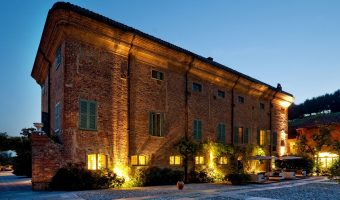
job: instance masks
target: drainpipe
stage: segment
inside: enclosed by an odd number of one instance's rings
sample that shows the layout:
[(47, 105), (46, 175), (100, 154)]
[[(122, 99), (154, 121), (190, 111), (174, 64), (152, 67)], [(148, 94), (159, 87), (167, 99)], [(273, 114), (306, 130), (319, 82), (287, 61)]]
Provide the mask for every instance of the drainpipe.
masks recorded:
[(187, 120), (189, 120), (188, 115), (189, 110), (188, 103), (188, 96), (189, 92), (188, 85), (188, 76), (189, 72), (193, 66), (193, 63), (195, 59), (193, 55), (192, 58), (192, 59), (189, 64), (189, 67), (185, 74), (185, 87), (186, 85), (185, 90), (185, 139), (188, 140), (189, 140), (189, 135), (188, 130), (189, 124), (188, 126), (189, 121)]
[(236, 86), (237, 85), (240, 78), (240, 74), (232, 87), (231, 94), (232, 92), (231, 97), (231, 144), (233, 144), (234, 138), (234, 109), (235, 105), (234, 96), (234, 90)]
[(48, 58), (44, 52), (43, 52), (41, 48), (38, 49), (38, 50), (41, 54), (42, 55), (44, 60), (47, 61), (48, 65), (48, 122), (47, 126), (45, 130), (47, 130), (46, 134), (49, 136), (50, 136), (50, 128), (51, 126), (50, 127), (51, 121), (51, 107), (50, 109), (51, 105), (51, 94), (50, 90), (51, 84), (51, 71), (50, 73), (51, 69), (52, 63)]
[[(272, 134), (272, 116), (273, 100), (274, 100), (276, 95), (279, 91), (280, 90), (276, 90), (271, 100), (270, 101), (270, 114), (269, 112), (270, 116), (269, 123), (270, 127), (269, 128)], [(270, 137), (269, 146), (269, 151), (271, 157), (272, 155), (272, 138), (270, 135), (269, 139)]]
[(131, 90), (131, 80), (130, 76), (131, 68), (131, 61), (132, 59), (131, 50), (133, 46), (133, 43), (135, 39), (136, 34), (133, 34), (133, 38), (132, 38), (130, 46), (128, 52), (128, 57), (127, 80), (128, 84), (127, 99), (128, 108), (127, 117), (127, 123), (128, 139), (127, 143), (128, 157), (130, 153), (129, 148), (130, 137), (131, 123), (131, 106), (130, 102), (131, 96), (130, 92)]

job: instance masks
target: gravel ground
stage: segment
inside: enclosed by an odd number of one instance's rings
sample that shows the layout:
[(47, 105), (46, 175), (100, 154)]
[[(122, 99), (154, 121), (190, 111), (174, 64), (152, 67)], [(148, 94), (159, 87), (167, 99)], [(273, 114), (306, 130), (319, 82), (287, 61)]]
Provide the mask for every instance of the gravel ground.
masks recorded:
[(311, 179), (301, 180), (286, 181), (269, 184), (252, 184), (244, 186), (237, 186), (218, 184), (187, 184), (182, 192), (177, 190), (175, 186), (160, 186), (117, 190), (113, 189), (103, 190), (83, 191), (75, 192), (75, 194), (81, 198), (90, 200), (94, 199), (98, 200), (121, 199), (161, 199), (209, 199), (214, 200), (227, 199), (234, 200), (238, 199), (245, 200), (265, 199), (263, 198), (272, 199), (290, 199), (288, 200), (315, 199), (340, 200), (340, 185), (334, 182), (328, 181), (324, 178), (309, 178)]
[(251, 192), (245, 193), (249, 196), (262, 197), (266, 198), (279, 199), (300, 200), (302, 199), (315, 200), (335, 200), (340, 199), (340, 184), (338, 184), (334, 182), (330, 182), (326, 181), (328, 182), (312, 183), (308, 184), (294, 187), (278, 189), (261, 191), (255, 192)]

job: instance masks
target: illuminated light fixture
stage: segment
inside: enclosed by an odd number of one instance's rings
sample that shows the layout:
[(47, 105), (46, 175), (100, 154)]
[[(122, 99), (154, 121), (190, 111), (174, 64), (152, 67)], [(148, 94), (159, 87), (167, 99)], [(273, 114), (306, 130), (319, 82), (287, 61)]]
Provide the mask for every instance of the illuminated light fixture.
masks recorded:
[(290, 102), (284, 101), (280, 101), (280, 105), (284, 108), (288, 108), (291, 104)]

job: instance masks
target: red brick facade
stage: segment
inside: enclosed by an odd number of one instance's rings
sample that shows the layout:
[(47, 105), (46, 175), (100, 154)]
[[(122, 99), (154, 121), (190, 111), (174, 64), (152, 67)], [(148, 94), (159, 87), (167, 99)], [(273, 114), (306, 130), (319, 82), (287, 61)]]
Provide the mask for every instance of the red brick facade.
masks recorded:
[[(291, 95), (227, 68), (223, 69), (219, 64), (168, 44), (146, 36), (140, 33), (113, 23), (109, 24), (94, 14), (69, 4), (59, 4), (51, 9), (48, 16), (32, 73), (37, 82), (44, 87), (46, 92), (42, 97), (42, 111), (49, 113), (50, 129), (46, 131), (52, 133), (55, 129), (54, 119), (55, 105), (59, 102), (61, 106), (60, 130), (57, 134), (61, 139), (62, 162), (59, 166), (68, 163), (86, 163), (87, 155), (93, 153), (108, 155), (108, 166), (113, 169), (116, 165), (130, 166), (130, 155), (147, 155), (150, 159), (150, 165), (169, 166), (169, 156), (174, 155), (173, 144), (187, 134), (192, 137), (192, 121), (199, 118), (202, 122), (202, 141), (212, 140), (216, 141), (218, 123), (225, 123), (226, 137), (225, 143), (231, 144), (233, 127), (249, 127), (251, 143), (256, 143), (257, 129), (271, 130), (277, 132), (287, 132), (287, 107), (294, 100)], [(97, 127), (95, 131), (79, 129), (80, 99), (95, 101), (97, 105)], [(151, 136), (148, 133), (148, 112), (157, 112), (164, 113), (164, 137)], [(33, 154), (33, 181), (48, 181), (46, 180), (37, 180), (34, 176), (39, 167), (38, 154)], [(62, 63), (57, 69), (55, 65), (56, 50), (61, 47)], [(156, 80), (150, 75), (153, 69), (164, 73), (164, 80)], [(193, 82), (201, 84), (202, 92), (192, 91)], [(240, 95), (244, 98), (244, 103), (237, 102)], [(217, 95), (219, 90), (224, 92), (224, 98)], [(48, 79), (50, 79), (50, 88), (48, 88)], [(260, 103), (265, 107), (260, 109)]]

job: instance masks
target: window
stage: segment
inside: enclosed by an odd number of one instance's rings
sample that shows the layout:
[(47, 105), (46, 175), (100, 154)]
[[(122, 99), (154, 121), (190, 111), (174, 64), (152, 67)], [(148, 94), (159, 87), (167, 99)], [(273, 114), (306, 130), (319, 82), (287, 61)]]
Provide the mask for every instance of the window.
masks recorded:
[(80, 129), (89, 130), (96, 130), (97, 126), (96, 127), (97, 115), (97, 106), (96, 102), (87, 100), (80, 100), (80, 114), (79, 127)]
[(257, 141), (258, 145), (265, 145), (269, 144), (270, 136), (270, 130), (265, 130), (259, 129), (258, 132), (257, 137)]
[(240, 96), (238, 96), (238, 102), (242, 104), (243, 104), (245, 100), (244, 101), (244, 97)]
[(260, 109), (263, 110), (265, 109), (265, 104), (264, 103), (260, 103)]
[(225, 98), (225, 92), (224, 91), (218, 90), (218, 97), (223, 98)]
[(248, 144), (249, 142), (250, 133), (249, 132), (249, 128), (237, 127), (235, 127), (234, 132), (234, 136), (233, 140), (234, 144)]
[(219, 164), (223, 165), (228, 164), (228, 161), (226, 156), (223, 156), (219, 158)]
[(55, 66), (57, 70), (61, 64), (62, 61), (61, 48), (60, 46), (56, 51), (55, 62)]
[(195, 159), (195, 164), (198, 165), (204, 165), (204, 157), (202, 156), (196, 156)]
[(238, 142), (241, 144), (243, 144), (243, 135), (244, 137), (243, 127), (239, 127), (238, 130), (237, 136), (238, 138)]
[(149, 112), (149, 135), (162, 137), (163, 135), (164, 137), (164, 113), (159, 113)]
[(201, 140), (202, 138), (202, 124), (201, 120), (194, 120), (193, 123), (193, 136), (195, 140)]
[(59, 101), (55, 106), (54, 115), (54, 128), (55, 132), (59, 132), (60, 128), (60, 124), (61, 112), (61, 106)]
[(87, 165), (89, 170), (96, 170), (103, 169), (107, 168), (107, 156), (103, 154), (88, 154), (87, 157)]
[(218, 123), (217, 132), (217, 141), (220, 142), (225, 143), (225, 124), (221, 123), (219, 125)]
[(131, 165), (136, 166), (144, 166), (148, 164), (148, 161), (147, 156), (143, 155), (134, 155), (132, 156), (131, 157)]
[(182, 161), (181, 156), (177, 156), (179, 155), (175, 156), (170, 156), (170, 165), (181, 165), (182, 163)]
[(201, 92), (202, 90), (202, 85), (194, 82), (192, 85), (192, 90), (195, 92)]
[(277, 132), (273, 132), (272, 135), (272, 151), (276, 151), (277, 147), (277, 138), (278, 140), (277, 136)]
[(152, 70), (152, 78), (159, 80), (163, 80), (164, 77), (163, 72), (158, 71), (154, 70)]

